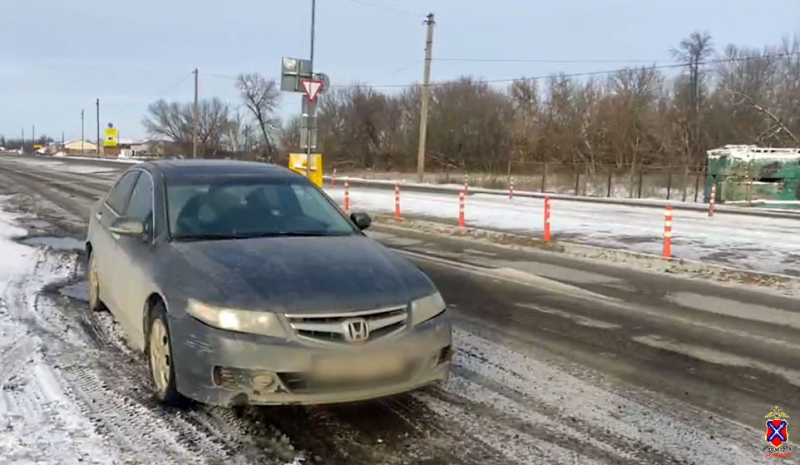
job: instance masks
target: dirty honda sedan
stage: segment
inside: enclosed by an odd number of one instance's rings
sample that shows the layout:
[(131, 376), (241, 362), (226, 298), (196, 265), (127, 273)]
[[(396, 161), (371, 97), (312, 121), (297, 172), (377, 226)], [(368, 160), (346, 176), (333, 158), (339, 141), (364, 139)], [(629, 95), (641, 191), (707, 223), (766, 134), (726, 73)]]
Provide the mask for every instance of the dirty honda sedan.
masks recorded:
[(445, 303), (431, 280), (409, 261), (362, 234), (371, 222), (369, 215), (357, 212), (348, 218), (320, 189), (298, 174), (274, 165), (227, 161), (186, 161), (174, 160), (140, 164), (126, 171), (92, 212), (86, 241), (91, 310), (110, 309), (134, 347), (146, 353), (156, 396), (165, 403), (178, 403), (188, 398), (214, 405), (335, 403), (368, 399), (410, 391), (448, 378), (451, 357), (451, 326)]

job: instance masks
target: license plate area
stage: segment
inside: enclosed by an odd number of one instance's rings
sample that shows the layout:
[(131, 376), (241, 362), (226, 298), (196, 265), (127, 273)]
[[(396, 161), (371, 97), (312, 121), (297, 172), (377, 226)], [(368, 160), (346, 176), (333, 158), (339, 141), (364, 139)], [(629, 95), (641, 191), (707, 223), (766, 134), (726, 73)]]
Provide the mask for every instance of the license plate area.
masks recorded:
[(320, 381), (336, 381), (336, 382), (377, 380), (396, 377), (401, 375), (407, 370), (409, 362), (403, 354), (399, 352), (371, 353), (353, 353), (318, 356), (314, 363), (313, 377)]

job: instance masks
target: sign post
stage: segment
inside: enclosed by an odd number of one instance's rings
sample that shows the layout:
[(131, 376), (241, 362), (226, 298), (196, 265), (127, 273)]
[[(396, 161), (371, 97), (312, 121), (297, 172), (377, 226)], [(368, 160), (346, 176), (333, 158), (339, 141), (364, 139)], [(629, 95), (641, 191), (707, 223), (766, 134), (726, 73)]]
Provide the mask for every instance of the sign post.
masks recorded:
[[(103, 145), (104, 149), (107, 148), (114, 148), (118, 146), (119, 140), (119, 133), (118, 129), (114, 127), (112, 123), (108, 123), (107, 127), (104, 131), (104, 138)], [(100, 147), (98, 147), (98, 154), (100, 151)], [(104, 155), (106, 150), (103, 150)]]
[(316, 103), (318, 96), (330, 86), (330, 79), (325, 73), (313, 73), (313, 47), (310, 60), (288, 57), (284, 57), (282, 61), (281, 84), (281, 91), (304, 93), (305, 97), (302, 101), (302, 112), (300, 136), (300, 147), (306, 154), (308, 162), (306, 164), (306, 177), (310, 179), (313, 161), (311, 155), (317, 148)]
[(301, 81), (301, 85), (309, 104), (303, 106), (305, 109), (303, 118), (306, 122), (306, 150), (307, 157), (306, 172), (306, 177), (310, 179), (311, 173), (311, 157), (312, 149), (316, 149), (316, 99), (322, 88), (322, 81), (305, 79)]

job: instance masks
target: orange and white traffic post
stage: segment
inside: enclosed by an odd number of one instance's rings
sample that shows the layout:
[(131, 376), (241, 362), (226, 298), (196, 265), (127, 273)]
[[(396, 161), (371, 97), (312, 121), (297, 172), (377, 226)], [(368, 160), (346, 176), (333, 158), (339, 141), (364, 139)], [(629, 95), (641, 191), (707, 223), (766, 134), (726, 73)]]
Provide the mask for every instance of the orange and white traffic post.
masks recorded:
[(551, 234), (551, 206), (549, 197), (545, 197), (544, 202), (544, 241), (549, 243), (552, 239)]
[(711, 193), (708, 213), (708, 217), (713, 217), (714, 215), (715, 206), (716, 198), (716, 183), (713, 183), (711, 189)]
[(509, 188), (509, 200), (513, 200), (514, 196), (514, 182), (513, 178), (510, 179)]
[(459, 197), (459, 209), (458, 226), (463, 228), (465, 225), (465, 190), (461, 190)]
[(331, 183), (330, 187), (333, 188), (335, 188), (335, 184), (337, 171), (336, 168), (334, 168), (332, 174)]
[(395, 204), (394, 217), (398, 220), (401, 216), (400, 201), (400, 184), (396, 182), (395, 187)]
[(345, 211), (349, 216), (350, 212), (350, 205), (349, 186), (349, 182), (345, 180), (344, 185), (344, 207)]
[(464, 185), (463, 190), (465, 194), (468, 193), (468, 186), (469, 188), (468, 179), (468, 174), (464, 174), (463, 183)]
[(667, 206), (665, 210), (664, 232), (663, 236), (664, 240), (663, 245), (663, 250), (662, 254), (663, 258), (671, 258), (672, 254), (672, 237), (673, 215), (673, 206)]

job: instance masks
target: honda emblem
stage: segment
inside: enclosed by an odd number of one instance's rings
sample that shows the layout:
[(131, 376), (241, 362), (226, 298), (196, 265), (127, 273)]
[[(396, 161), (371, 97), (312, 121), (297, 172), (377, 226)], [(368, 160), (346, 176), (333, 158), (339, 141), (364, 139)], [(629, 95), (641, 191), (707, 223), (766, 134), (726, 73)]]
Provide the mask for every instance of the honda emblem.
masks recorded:
[(350, 319), (344, 322), (345, 338), (348, 342), (365, 342), (369, 337), (369, 329), (367, 321), (362, 318), (358, 318), (354, 319)]

